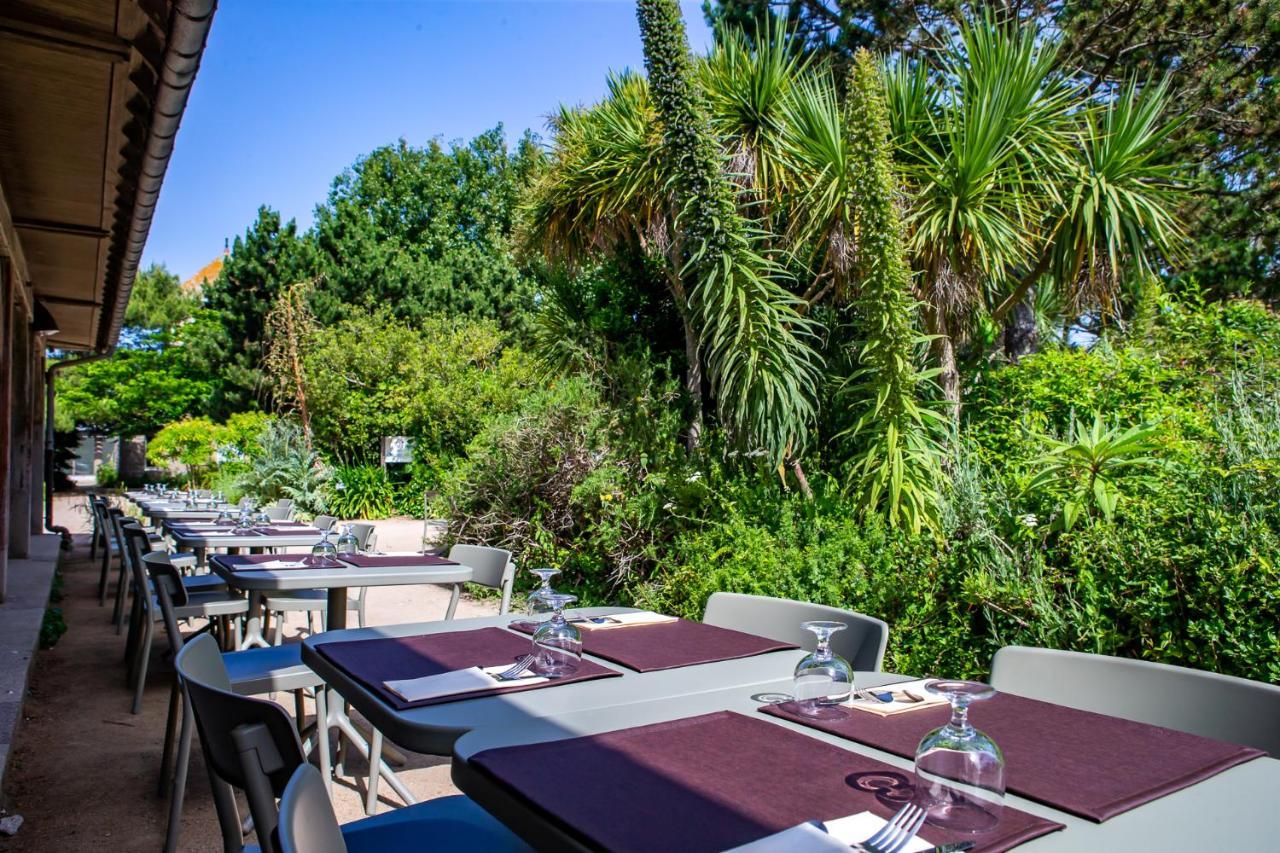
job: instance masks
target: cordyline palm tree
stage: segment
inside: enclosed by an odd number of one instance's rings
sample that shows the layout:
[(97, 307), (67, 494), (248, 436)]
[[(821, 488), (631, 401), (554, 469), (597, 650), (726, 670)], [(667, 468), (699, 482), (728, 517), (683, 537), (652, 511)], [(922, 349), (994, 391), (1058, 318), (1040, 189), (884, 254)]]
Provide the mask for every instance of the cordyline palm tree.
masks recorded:
[[(700, 432), (704, 365), (720, 419), (734, 438), (767, 451), (778, 461), (799, 456), (813, 421), (820, 360), (809, 341), (814, 325), (797, 310), (802, 303), (781, 284), (784, 270), (757, 250), (758, 234), (738, 209), (735, 186), (729, 179), (696, 68), (688, 50), (678, 6), (669, 0), (642, 0), (637, 4), (649, 80), (632, 75), (611, 77), (607, 99), (586, 110), (562, 109), (552, 124), (557, 139), (550, 165), (534, 186), (524, 209), (522, 241), (570, 263), (630, 242), (663, 261), (668, 291), (682, 322), (687, 363), (685, 385), (696, 412), (689, 429), (689, 446), (697, 446)], [(740, 163), (751, 165), (738, 188), (754, 192), (772, 179), (767, 123), (762, 122), (736, 140)], [(764, 114), (751, 105), (773, 98), (762, 92), (737, 102), (743, 116)], [(774, 69), (775, 78), (787, 76), (785, 69)]]
[(961, 25), (957, 41), (929, 63), (901, 60), (887, 67), (891, 120), (907, 185), (911, 250), (946, 397), (958, 414), (961, 393), (955, 352), (975, 317), (984, 313), (1000, 324), (1037, 284), (1057, 289), (1063, 305), (1078, 312), (1092, 305), (1111, 306), (1117, 282), (1129, 274), (1145, 274), (1176, 252), (1182, 234), (1173, 216), (1181, 190), (1166, 142), (1176, 123), (1164, 120), (1167, 86), (1127, 84), (1101, 105), (1061, 73), (1058, 42), (1030, 28), (1001, 22), (989, 14)]

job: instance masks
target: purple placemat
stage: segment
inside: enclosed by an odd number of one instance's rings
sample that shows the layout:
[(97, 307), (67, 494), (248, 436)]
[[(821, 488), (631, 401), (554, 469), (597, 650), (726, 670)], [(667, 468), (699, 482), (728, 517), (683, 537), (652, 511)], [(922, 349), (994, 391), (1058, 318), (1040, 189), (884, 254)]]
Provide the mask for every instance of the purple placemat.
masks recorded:
[(461, 565), (455, 561), (429, 555), (367, 555), (347, 554), (339, 556), (341, 560), (354, 566), (365, 568), (392, 567), (451, 566)]
[[(970, 706), (971, 724), (989, 735), (1001, 749), (1006, 759), (1006, 790), (1098, 823), (1218, 774), (1224, 770), (1265, 754), (1258, 750), (1160, 727), (1007, 694), (1000, 695)], [(816, 720), (796, 714), (790, 703), (760, 707), (761, 711), (910, 759), (924, 734), (950, 719), (948, 705), (885, 717), (855, 712), (848, 719)]]
[(386, 688), (383, 681), (415, 678), (478, 666), (492, 666), (514, 661), (531, 651), (530, 641), (497, 627), (397, 638), (383, 638), (324, 643), (315, 646), (318, 652), (357, 681), (380, 696), (386, 703), (399, 710), (505, 693), (552, 687), (622, 674), (585, 659), (575, 674), (541, 683), (500, 687), (458, 695), (408, 702)]
[(210, 558), (232, 571), (287, 571), (307, 569), (344, 569), (349, 568), (344, 563), (326, 559), (318, 563), (294, 566), (264, 568), (262, 564), (278, 561), (287, 561), (300, 562), (311, 559), (310, 555), (266, 554), (252, 554), (248, 555), (216, 555)]
[[(604, 630), (582, 630), (584, 652), (620, 664), (641, 673), (749, 657), (775, 651), (800, 648), (796, 645), (702, 623), (679, 619), (673, 622), (629, 626)], [(517, 621), (510, 625), (511, 629), (530, 634), (537, 628), (535, 623)]]
[[(828, 820), (868, 810), (887, 819), (912, 797), (912, 774), (871, 758), (759, 719), (724, 711), (700, 716), (592, 736), (488, 750), (471, 757), (468, 762), (519, 795), (590, 846), (612, 851), (722, 851), (811, 820)], [(922, 835), (935, 844), (975, 839), (981, 851), (1003, 851), (1063, 826), (1008, 807), (993, 831), (974, 837), (926, 826)], [(571, 784), (549, 784), (549, 780), (571, 780)]]

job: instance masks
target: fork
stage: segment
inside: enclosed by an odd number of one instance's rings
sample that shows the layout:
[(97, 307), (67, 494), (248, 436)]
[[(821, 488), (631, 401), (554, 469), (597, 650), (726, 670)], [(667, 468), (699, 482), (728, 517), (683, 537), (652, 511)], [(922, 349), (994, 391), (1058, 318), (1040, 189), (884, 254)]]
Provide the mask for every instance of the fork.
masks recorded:
[(536, 657), (532, 654), (526, 654), (517, 660), (513, 666), (495, 675), (494, 678), (501, 681), (513, 680), (521, 676), (531, 665)]
[(923, 824), (927, 814), (924, 809), (912, 803), (904, 806), (877, 832), (863, 842), (853, 845), (854, 849), (868, 853), (897, 853), (913, 839)]

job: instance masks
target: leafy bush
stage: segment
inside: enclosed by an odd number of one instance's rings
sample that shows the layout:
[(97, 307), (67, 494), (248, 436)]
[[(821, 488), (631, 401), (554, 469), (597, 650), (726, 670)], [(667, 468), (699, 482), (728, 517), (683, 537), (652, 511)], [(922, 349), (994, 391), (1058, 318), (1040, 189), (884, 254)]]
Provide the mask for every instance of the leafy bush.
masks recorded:
[(326, 510), (326, 482), (330, 474), (316, 452), (307, 443), (299, 425), (290, 420), (275, 419), (270, 421), (259, 436), (247, 471), (238, 482), (240, 491), (265, 504), (285, 497), (294, 500), (296, 509), (302, 513), (316, 515)]
[(327, 498), (327, 508), (330, 513), (344, 519), (375, 519), (386, 518), (395, 512), (395, 492), (386, 475), (386, 470), (380, 466), (335, 466), (328, 481)]
[(103, 464), (98, 467), (96, 475), (96, 482), (99, 487), (105, 489), (113, 489), (119, 487), (122, 482), (116, 467), (108, 464)]
[(521, 350), (507, 345), (498, 326), (493, 322), (462, 319), (428, 319), (415, 326), (391, 319), (386, 313), (360, 313), (332, 326), (320, 328), (311, 343), (304, 361), (308, 401), (315, 441), (341, 458), (362, 461), (375, 461), (382, 436), (406, 435), (415, 439), (417, 454), (451, 455), (460, 453), (490, 418), (514, 411), (530, 390), (542, 384), (532, 359)]

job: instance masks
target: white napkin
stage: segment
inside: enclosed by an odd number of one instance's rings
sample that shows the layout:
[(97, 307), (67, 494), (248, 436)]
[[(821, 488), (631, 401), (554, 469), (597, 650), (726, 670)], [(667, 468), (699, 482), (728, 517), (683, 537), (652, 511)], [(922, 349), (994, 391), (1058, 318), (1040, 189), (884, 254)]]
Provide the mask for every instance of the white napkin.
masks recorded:
[[(879, 694), (888, 692), (893, 694), (893, 701), (888, 704), (871, 700), (859, 699), (855, 693), (848, 703), (848, 707), (882, 716), (886, 716), (950, 704), (945, 697), (938, 696), (925, 690), (924, 685), (933, 679), (921, 679), (913, 681), (899, 683), (864, 689)], [(921, 697), (924, 701), (914, 702), (909, 700), (904, 694), (909, 691), (916, 696)]]
[(474, 667), (411, 679), (385, 681), (384, 686), (405, 700), (410, 702), (501, 687), (536, 684), (548, 681), (546, 677), (527, 675), (517, 679), (504, 681), (498, 679), (493, 676), (510, 668), (511, 664), (486, 667)]
[[(811, 822), (799, 825), (733, 849), (730, 853), (803, 853), (823, 851), (848, 851), (853, 844), (863, 842), (879, 831), (888, 822), (868, 811), (828, 821), (823, 824), (825, 831)], [(917, 835), (902, 848), (903, 853), (920, 853), (931, 849), (934, 845)]]
[[(611, 614), (604, 618), (611, 621), (600, 623), (588, 621), (572, 621), (578, 628), (589, 631), (604, 630), (633, 626), (656, 624), (662, 624), (677, 621), (677, 617), (660, 614), (650, 611), (637, 611), (626, 613)], [(592, 618), (584, 616), (584, 620)]]
[(292, 568), (301, 567), (307, 564), (299, 560), (273, 560), (251, 564), (252, 568), (267, 569)]

